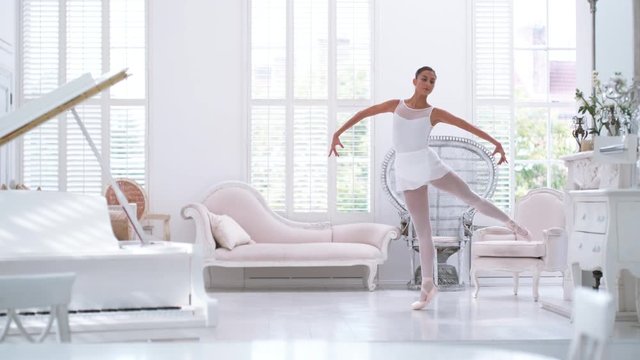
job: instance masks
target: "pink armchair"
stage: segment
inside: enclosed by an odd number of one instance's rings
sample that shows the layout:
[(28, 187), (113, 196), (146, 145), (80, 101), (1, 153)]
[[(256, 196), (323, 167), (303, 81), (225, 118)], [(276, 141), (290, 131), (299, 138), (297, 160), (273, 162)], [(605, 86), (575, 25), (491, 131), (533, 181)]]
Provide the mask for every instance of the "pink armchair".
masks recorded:
[(489, 271), (507, 271), (513, 273), (514, 281), (514, 294), (517, 295), (520, 272), (529, 271), (533, 273), (533, 300), (538, 301), (538, 289), (540, 273), (544, 271), (560, 271), (564, 278), (567, 268), (567, 236), (565, 230), (565, 217), (562, 193), (556, 190), (545, 188), (532, 190), (515, 204), (514, 220), (526, 227), (531, 233), (531, 240), (523, 239), (506, 228), (494, 226), (480, 229), (473, 232), (471, 251), (472, 256), (471, 265), (471, 276), (475, 286), (474, 299), (479, 292), (478, 273)]

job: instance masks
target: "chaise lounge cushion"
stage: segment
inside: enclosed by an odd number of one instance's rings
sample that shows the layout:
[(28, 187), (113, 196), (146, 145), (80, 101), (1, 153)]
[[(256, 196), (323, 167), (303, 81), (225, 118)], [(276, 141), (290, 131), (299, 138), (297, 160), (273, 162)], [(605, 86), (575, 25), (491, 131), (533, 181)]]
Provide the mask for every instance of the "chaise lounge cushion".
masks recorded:
[(307, 228), (293, 227), (277, 219), (274, 215), (256, 195), (244, 188), (225, 188), (224, 191), (217, 191), (207, 197), (203, 203), (209, 211), (218, 214), (226, 214), (233, 218), (250, 236), (256, 243), (306, 243), (331, 242), (332, 232), (330, 224), (325, 224), (321, 227), (312, 229)]
[(274, 243), (258, 243), (250, 245), (237, 247), (230, 251), (223, 248), (219, 248), (215, 250), (215, 256), (218, 261), (240, 261), (273, 262), (282, 261), (282, 264), (291, 262), (336, 261), (361, 260), (363, 259), (384, 261), (383, 254), (379, 249), (370, 245), (351, 243), (283, 243), (278, 244)]
[(243, 228), (232, 218), (226, 215), (218, 215), (213, 213), (209, 213), (210, 226), (214, 239), (218, 246), (231, 250), (235, 247), (241, 245), (249, 244), (253, 242), (251, 238)]

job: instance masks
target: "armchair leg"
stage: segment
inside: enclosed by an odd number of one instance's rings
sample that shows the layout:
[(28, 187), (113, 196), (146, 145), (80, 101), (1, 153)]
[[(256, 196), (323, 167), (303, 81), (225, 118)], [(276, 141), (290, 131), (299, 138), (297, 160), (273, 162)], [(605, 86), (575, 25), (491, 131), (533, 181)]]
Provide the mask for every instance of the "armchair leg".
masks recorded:
[(572, 292), (573, 284), (572, 280), (570, 278), (570, 271), (566, 270), (561, 272), (562, 273), (563, 281), (563, 300), (571, 300), (571, 296)]
[(519, 273), (515, 272), (514, 272), (513, 276), (514, 284), (513, 291), (514, 295), (516, 295), (518, 294), (519, 282)]
[(473, 281), (474, 285), (474, 287), (473, 298), (477, 298), (479, 290), (479, 283), (477, 274), (476, 270), (472, 268), (470, 272), (470, 275)]
[(538, 302), (539, 295), (538, 291), (539, 287), (540, 271), (538, 270), (536, 270), (533, 275), (533, 287), (532, 285), (533, 295), (534, 301)]

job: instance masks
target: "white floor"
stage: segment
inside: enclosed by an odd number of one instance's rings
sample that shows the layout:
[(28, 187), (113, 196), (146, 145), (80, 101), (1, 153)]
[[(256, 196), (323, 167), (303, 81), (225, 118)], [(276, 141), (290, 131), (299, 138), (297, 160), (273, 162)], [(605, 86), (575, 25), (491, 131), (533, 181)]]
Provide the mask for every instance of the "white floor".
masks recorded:
[[(217, 291), (210, 294), (219, 300), (219, 325), (214, 328), (190, 327), (138, 330), (77, 331), (72, 334), (74, 344), (139, 342), (154, 343), (238, 343), (280, 342), (289, 343), (314, 341), (329, 344), (349, 343), (356, 344), (378, 342), (411, 343), (417, 342), (488, 346), (507, 349), (531, 351), (560, 358), (564, 356), (572, 334), (571, 323), (567, 318), (540, 308), (539, 304), (533, 301), (530, 287), (522, 286), (518, 296), (513, 295), (510, 287), (482, 287), (478, 299), (473, 299), (470, 290), (458, 292), (441, 292), (433, 303), (424, 311), (412, 311), (408, 305), (418, 297), (418, 291), (399, 289), (380, 289), (370, 292), (359, 289), (332, 289)], [(617, 356), (640, 352), (640, 322), (618, 322), (616, 326), (610, 349)], [(561, 298), (560, 286), (544, 286), (540, 288), (540, 297)]]

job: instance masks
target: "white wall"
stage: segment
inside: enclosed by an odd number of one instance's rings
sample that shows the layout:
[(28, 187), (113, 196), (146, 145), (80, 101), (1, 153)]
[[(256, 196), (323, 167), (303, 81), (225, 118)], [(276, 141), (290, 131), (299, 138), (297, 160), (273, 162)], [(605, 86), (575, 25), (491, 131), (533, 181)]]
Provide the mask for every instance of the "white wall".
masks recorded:
[(242, 42), (243, 24), (242, 1), (227, 1), (187, 0), (178, 5), (173, 2), (149, 2), (149, 191), (151, 210), (171, 214), (172, 237), (177, 240), (190, 240), (193, 236), (192, 225), (179, 217), (179, 209), (189, 202), (196, 201), (210, 185), (223, 180), (244, 179), (246, 142), (243, 103), (244, 68), (242, 62), (244, 46)]
[[(245, 180), (247, 143), (245, 109), (244, 32), (245, 28), (244, 1), (186, 0), (178, 6), (172, 2), (150, 2), (149, 15), (150, 20), (149, 117), (149, 193), (151, 211), (171, 214), (172, 237), (177, 241), (191, 241), (194, 235), (193, 224), (180, 218), (179, 211), (183, 205), (200, 199), (211, 185), (224, 180)], [(378, 1), (376, 5), (374, 98), (376, 102), (413, 95), (412, 80), (415, 70), (424, 65), (435, 67), (439, 82), (429, 102), (469, 120), (471, 112), (470, 23), (466, 1), (413, 0)], [(391, 145), (390, 130), (390, 116), (379, 116), (375, 120), (375, 221), (398, 225), (397, 213), (384, 196), (380, 184), (380, 164)], [(380, 269), (380, 281), (404, 283), (409, 280), (408, 249), (404, 243), (397, 242), (392, 245), (389, 261)]]
[(633, 16), (633, 7), (632, 0), (618, 0), (610, 1), (598, 1), (596, 15), (596, 68), (600, 74), (600, 79), (604, 82), (616, 72), (621, 72), (623, 76), (630, 80), (634, 74), (634, 51)]

